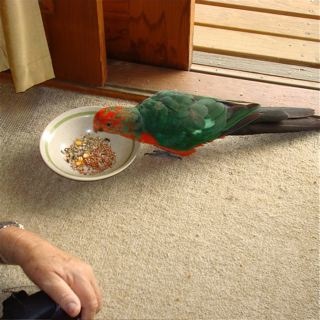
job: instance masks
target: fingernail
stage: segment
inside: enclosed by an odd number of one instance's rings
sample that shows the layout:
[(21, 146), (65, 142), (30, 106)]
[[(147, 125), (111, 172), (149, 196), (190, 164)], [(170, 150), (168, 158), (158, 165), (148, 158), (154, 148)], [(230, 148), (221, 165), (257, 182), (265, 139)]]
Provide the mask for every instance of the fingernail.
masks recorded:
[(73, 315), (71, 316), (77, 315), (78, 310), (78, 306), (77, 303), (73, 302), (71, 302), (67, 304), (66, 309), (68, 310), (66, 310), (68, 314)]

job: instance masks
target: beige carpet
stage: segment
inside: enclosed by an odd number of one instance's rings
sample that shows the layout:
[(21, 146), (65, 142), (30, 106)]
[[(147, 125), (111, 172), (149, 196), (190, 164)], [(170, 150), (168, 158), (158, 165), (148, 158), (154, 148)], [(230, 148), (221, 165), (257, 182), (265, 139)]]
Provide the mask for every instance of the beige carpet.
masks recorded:
[[(41, 159), (38, 146), (40, 135), (47, 123), (62, 112), (71, 108), (88, 105), (102, 105), (108, 101), (112, 104), (115, 100), (47, 88), (34, 88), (23, 94), (15, 94), (11, 84), (0, 84), (0, 180), (0, 219), (17, 219), (29, 229), (39, 233), (57, 245), (83, 258), (93, 266), (104, 293), (104, 307), (97, 319), (284, 319), (319, 319), (318, 291), (319, 287), (319, 194), (318, 137), (317, 133), (254, 136), (250, 137), (230, 137), (205, 146), (195, 155), (183, 160), (159, 159), (142, 155), (151, 147), (143, 147), (134, 163), (122, 173), (106, 180), (89, 183), (71, 181), (59, 176), (50, 170)], [(0, 266), (0, 286), (2, 299), (6, 296), (5, 289), (31, 285), (18, 267)]]

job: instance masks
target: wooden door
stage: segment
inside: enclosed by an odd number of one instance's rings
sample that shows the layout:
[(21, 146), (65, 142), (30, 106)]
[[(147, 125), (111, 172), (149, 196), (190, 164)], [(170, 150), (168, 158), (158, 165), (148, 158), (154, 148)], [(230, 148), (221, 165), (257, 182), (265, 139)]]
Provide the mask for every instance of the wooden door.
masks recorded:
[(104, 26), (102, 0), (40, 0), (40, 5), (55, 74), (58, 79), (87, 84), (92, 85), (103, 85), (106, 81), (106, 56)]
[(188, 70), (191, 64), (192, 36), (195, 0), (103, 0), (104, 16), (105, 22), (106, 38), (108, 57), (118, 59), (181, 69)]

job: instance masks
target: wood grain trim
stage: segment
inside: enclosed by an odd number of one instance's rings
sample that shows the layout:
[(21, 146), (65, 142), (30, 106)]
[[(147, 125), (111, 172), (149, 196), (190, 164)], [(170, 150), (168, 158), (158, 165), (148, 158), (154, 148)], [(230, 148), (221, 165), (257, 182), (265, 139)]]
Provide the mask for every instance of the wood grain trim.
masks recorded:
[(98, 45), (100, 55), (101, 84), (105, 84), (107, 80), (107, 54), (106, 50), (105, 33), (104, 18), (103, 5), (103, 1), (101, 0), (97, 0), (97, 17), (98, 31), (98, 35), (99, 47)]

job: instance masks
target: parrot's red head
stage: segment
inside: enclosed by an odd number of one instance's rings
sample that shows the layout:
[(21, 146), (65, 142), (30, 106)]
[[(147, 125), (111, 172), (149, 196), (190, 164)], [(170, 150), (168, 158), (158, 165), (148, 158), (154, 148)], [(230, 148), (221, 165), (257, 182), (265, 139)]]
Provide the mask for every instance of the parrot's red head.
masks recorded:
[(98, 111), (95, 115), (93, 123), (94, 132), (101, 131), (128, 136), (134, 134), (141, 128), (139, 112), (135, 108), (131, 108), (119, 106), (111, 107), (106, 106)]
[(95, 114), (93, 128), (94, 126), (94, 131), (103, 131), (113, 133), (118, 133), (119, 129), (121, 129), (123, 120), (121, 116), (121, 111), (122, 107), (109, 107), (107, 106), (101, 109)]

